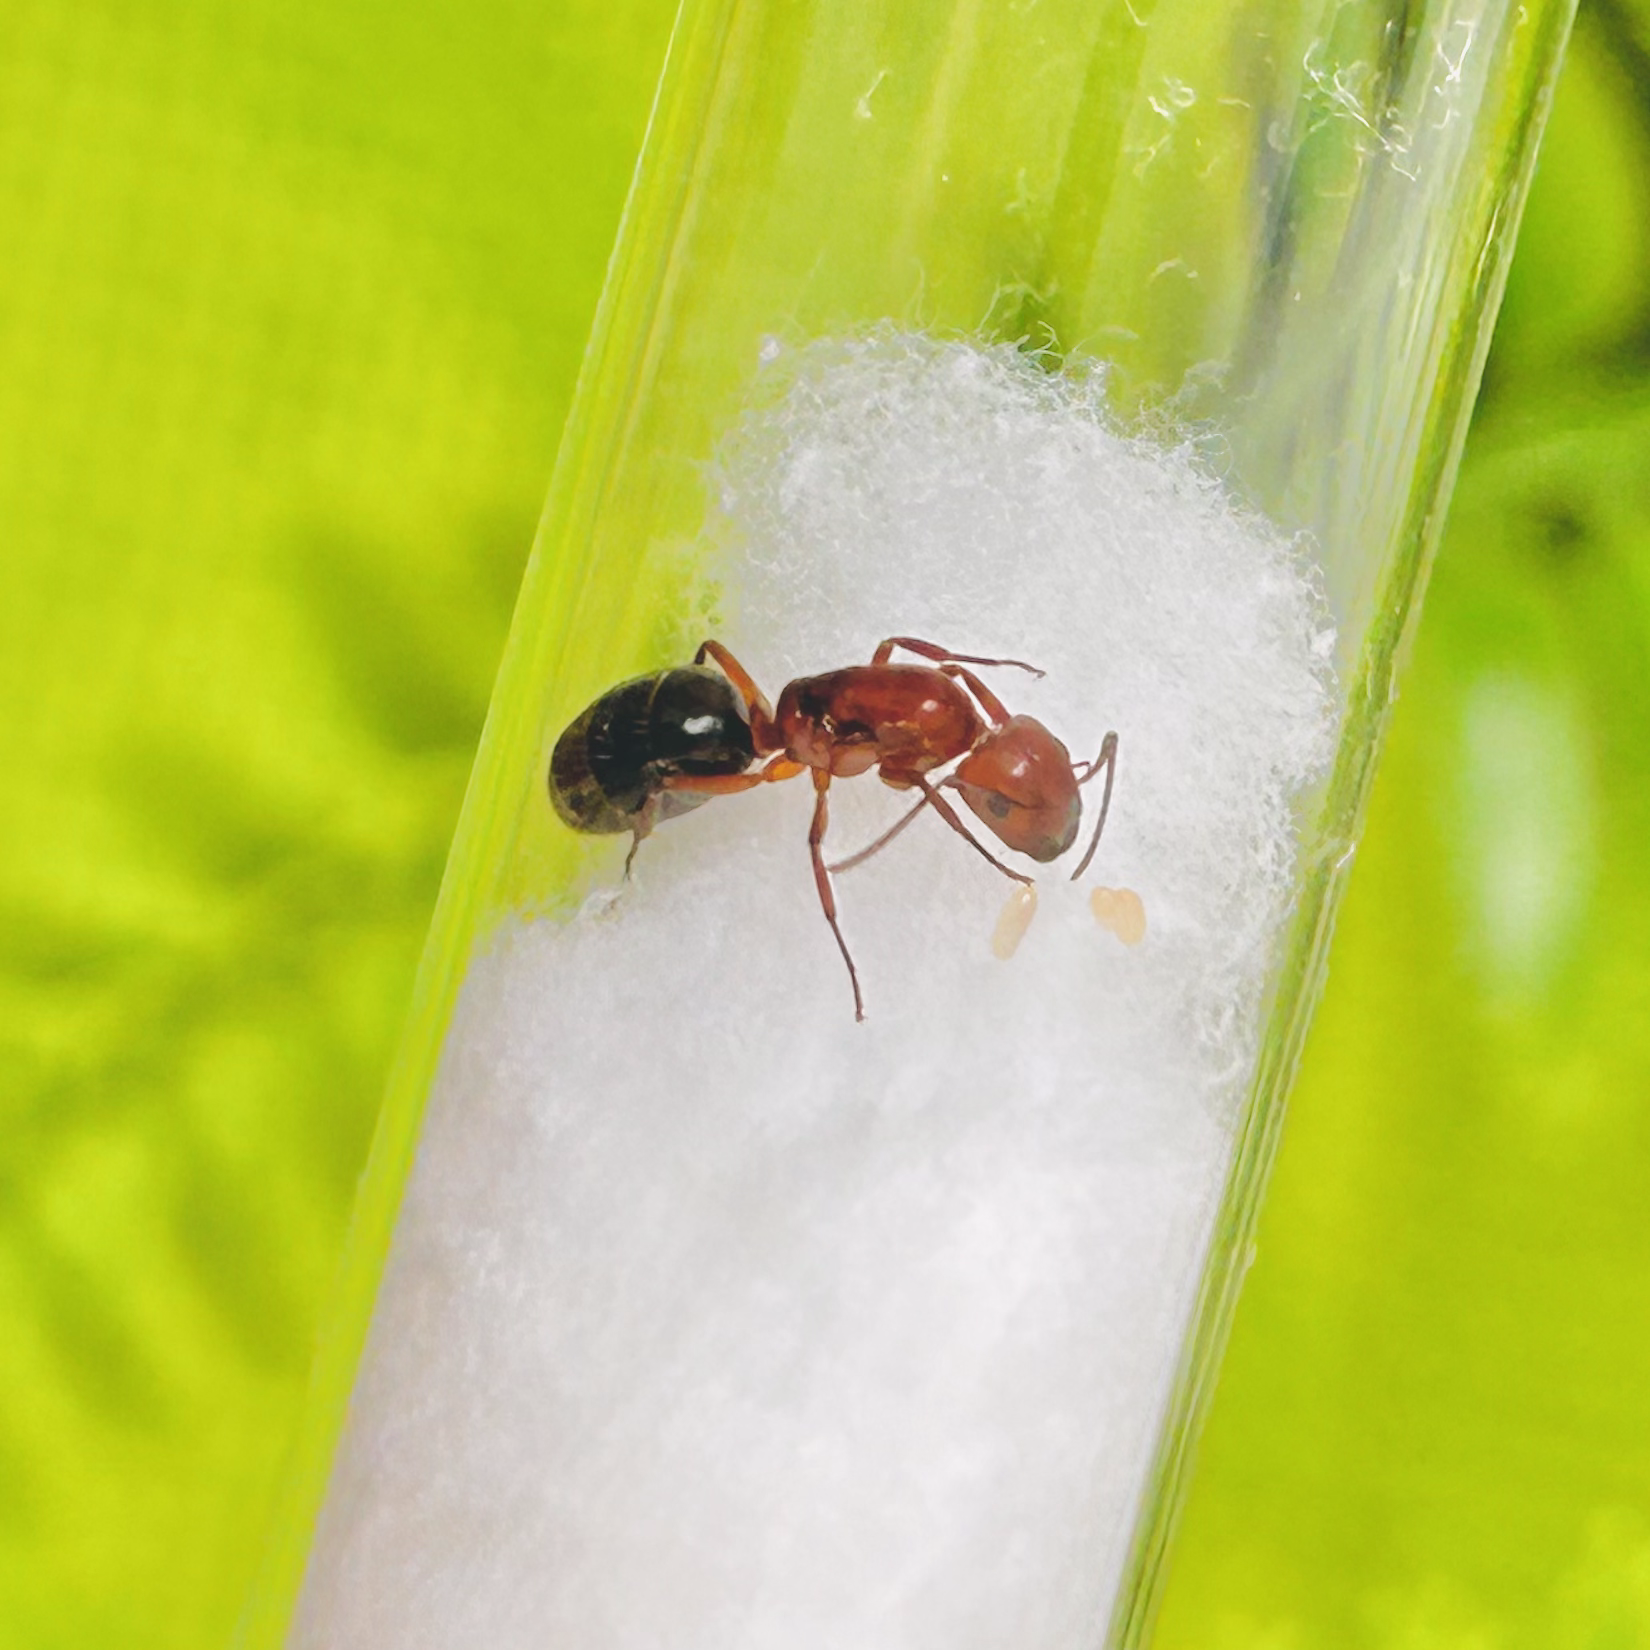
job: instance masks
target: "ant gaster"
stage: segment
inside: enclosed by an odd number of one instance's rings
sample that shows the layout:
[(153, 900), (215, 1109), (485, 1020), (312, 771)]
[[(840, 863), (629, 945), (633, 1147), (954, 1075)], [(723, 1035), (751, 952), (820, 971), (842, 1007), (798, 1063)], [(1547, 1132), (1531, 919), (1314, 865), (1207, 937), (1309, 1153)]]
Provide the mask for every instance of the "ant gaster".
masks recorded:
[(701, 666), (663, 671), (625, 681), (600, 696), (567, 727), (554, 746), (549, 769), (549, 797), (562, 822), (580, 833), (604, 834), (630, 831), (634, 839), (626, 863), (627, 876), (639, 845), (657, 822), (677, 816), (708, 800), (711, 792), (688, 785), (672, 789), (669, 782), (738, 775), (750, 768), (756, 758), (747, 708), (724, 673)]
[[(694, 661), (715, 660), (745, 704), (754, 756), (765, 764), (755, 771), (706, 773), (678, 769), (661, 775), (657, 788), (666, 795), (725, 795), (812, 772), (816, 800), (808, 840), (821, 905), (850, 975), (857, 1020), (865, 1017), (857, 972), (838, 922), (835, 898), (822, 847), (828, 820), (827, 794), (832, 780), (875, 771), (888, 786), (921, 792), (918, 805), (873, 845), (835, 869), (851, 868), (884, 846), (928, 806), (1002, 874), (1030, 888), (1032, 879), (1002, 863), (976, 840), (927, 774), (960, 756), (963, 760), (942, 785), (957, 790), (966, 805), (1002, 843), (1042, 863), (1062, 855), (1075, 841), (1082, 811), (1078, 788), (1104, 768), (1107, 778), (1095, 833), (1073, 877), (1080, 876), (1094, 854), (1104, 825), (1115, 772), (1116, 735), (1108, 734), (1094, 762), (1074, 764), (1066, 747), (1040, 721), (1013, 715), (966, 666), (1007, 667), (1042, 674), (1024, 662), (954, 654), (929, 642), (899, 636), (881, 642), (868, 666), (854, 666), (792, 681), (782, 690), (776, 712), (737, 659), (721, 643), (706, 641)], [(922, 665), (890, 663), (896, 647), (933, 663)]]

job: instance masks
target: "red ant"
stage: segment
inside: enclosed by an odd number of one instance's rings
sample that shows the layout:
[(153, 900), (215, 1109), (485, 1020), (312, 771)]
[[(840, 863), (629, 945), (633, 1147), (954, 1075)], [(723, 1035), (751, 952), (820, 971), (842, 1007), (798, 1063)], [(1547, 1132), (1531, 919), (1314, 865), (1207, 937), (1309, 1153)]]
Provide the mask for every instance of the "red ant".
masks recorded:
[[(881, 642), (868, 666), (854, 666), (792, 681), (782, 690), (776, 713), (737, 659), (716, 641), (706, 641), (695, 656), (696, 668), (711, 657), (746, 703), (755, 760), (767, 759), (761, 768), (738, 773), (668, 772), (657, 780), (658, 790), (708, 796), (731, 794), (812, 771), (816, 799), (808, 840), (820, 902), (849, 972), (858, 1021), (865, 1016), (857, 972), (838, 922), (830, 871), (853, 868), (885, 846), (928, 806), (1002, 874), (1029, 888), (1034, 879), (1005, 865), (976, 840), (927, 773), (959, 757), (963, 759), (941, 785), (956, 790), (970, 810), (1007, 846), (1045, 864), (1067, 851), (1075, 840), (1082, 816), (1079, 789), (1104, 768), (1107, 776), (1095, 831), (1072, 880), (1082, 875), (1098, 847), (1115, 779), (1116, 734), (1108, 733), (1094, 762), (1073, 764), (1066, 746), (1031, 716), (1012, 715), (966, 666), (1019, 668), (1041, 677), (1042, 672), (1024, 662), (958, 655), (925, 641), (898, 636)], [(922, 793), (918, 805), (871, 846), (835, 867), (827, 867), (821, 850), (828, 821), (827, 793), (833, 778), (858, 776), (874, 768), (885, 784)], [(931, 661), (931, 665), (892, 664), (896, 647)]]

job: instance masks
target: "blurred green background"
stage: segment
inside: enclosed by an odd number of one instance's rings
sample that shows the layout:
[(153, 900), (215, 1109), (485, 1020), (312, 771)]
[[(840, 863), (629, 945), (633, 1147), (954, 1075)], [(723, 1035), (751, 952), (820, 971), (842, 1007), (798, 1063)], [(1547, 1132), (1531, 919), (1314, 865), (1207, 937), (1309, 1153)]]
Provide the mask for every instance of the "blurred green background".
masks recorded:
[[(0, 1646), (194, 1649), (225, 1644), (258, 1559), (312, 1341), (669, 25), (670, 0), (0, 0), (0, 1469)], [(1650, 1648), (1650, 392), (1650, 0), (1584, 0), (1474, 431), (1168, 1586), (1160, 1643), (1175, 1650)]]

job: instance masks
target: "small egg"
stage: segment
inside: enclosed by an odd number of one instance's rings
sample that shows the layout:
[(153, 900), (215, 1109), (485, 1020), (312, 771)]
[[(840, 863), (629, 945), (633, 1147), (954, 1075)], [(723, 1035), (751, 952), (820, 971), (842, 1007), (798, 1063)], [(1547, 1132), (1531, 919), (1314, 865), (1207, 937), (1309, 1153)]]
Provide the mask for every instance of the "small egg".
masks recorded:
[(1147, 924), (1144, 906), (1140, 896), (1132, 890), (1097, 887), (1092, 892), (1090, 902), (1096, 920), (1128, 946), (1138, 945), (1146, 935)]
[(1010, 895), (1002, 909), (992, 939), (992, 949), (995, 956), (1004, 961), (1012, 957), (1028, 929), (1036, 912), (1037, 898), (1035, 884), (1019, 884)]

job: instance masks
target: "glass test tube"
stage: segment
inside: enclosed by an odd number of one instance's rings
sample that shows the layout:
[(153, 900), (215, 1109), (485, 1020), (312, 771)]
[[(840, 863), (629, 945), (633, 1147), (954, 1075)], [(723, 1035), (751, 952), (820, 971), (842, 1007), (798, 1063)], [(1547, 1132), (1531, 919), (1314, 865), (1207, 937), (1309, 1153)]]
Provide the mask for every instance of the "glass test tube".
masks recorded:
[[(1079, 1402), (1063, 1436), (1084, 1471), (1110, 1480), (1106, 1513), (1066, 1481), (1022, 1510), (1031, 1556), (996, 1549), (1024, 1577), (979, 1593), (980, 1643), (1131, 1645), (1143, 1642), (1201, 1403), (1219, 1354), (1392, 691), (1393, 668), (1415, 617), (1572, 9), (1565, 0), (687, 0), (679, 24), (536, 544), (362, 1195), (292, 1504), (251, 1619), (252, 1643), (276, 1644), (300, 1593), (294, 1643), (375, 1643), (359, 1622), (394, 1618), (393, 1599), (417, 1599), (422, 1643), (655, 1643), (611, 1589), (660, 1588), (675, 1643), (831, 1639), (833, 1575), (865, 1595), (886, 1582), (878, 1644), (973, 1643), (938, 1600), (969, 1594), (969, 1576), (944, 1574), (982, 1528), (934, 1553), (877, 1539), (905, 1568), (879, 1580), (874, 1557), (798, 1555), (835, 1529), (829, 1507), (798, 1523), (775, 1487), (800, 1457), (841, 1451), (844, 1518), (898, 1503), (908, 1525), (949, 1501), (1014, 1502), (1012, 1462), (980, 1444), (978, 1408), (959, 1463), (942, 1438), (901, 1459), (899, 1483), (867, 1504), (866, 1458), (819, 1395), (811, 1355), (896, 1415), (902, 1383), (923, 1392), (924, 1346), (955, 1363), (949, 1308), (914, 1348), (866, 1324), (902, 1300), (819, 1283), (821, 1232), (868, 1209), (875, 1224), (890, 1152), (836, 1142), (825, 1160), (847, 1189), (805, 1236), (758, 1201), (751, 1225), (796, 1262), (739, 1270), (737, 1230), (704, 1233), (739, 1198), (744, 1146), (694, 1138), (671, 1105), (685, 1078), (630, 1074), (589, 1109), (617, 1045), (682, 1020), (684, 1046), (737, 1063), (743, 1033), (720, 1054), (696, 1021), (774, 1024), (815, 1073), (808, 1128), (836, 1095), (869, 1139), (898, 1113), (922, 1179), (967, 1156), (942, 1094), (898, 1112), (924, 1054), (925, 1023), (901, 1024), (901, 974), (856, 938), (871, 996), (857, 1028), (841, 989), (783, 973), (814, 939), (834, 970), (801, 839), (808, 803), (721, 797), (660, 829), (621, 882), (627, 843), (571, 833), (547, 804), (549, 753), (579, 709), (624, 678), (686, 664), (710, 629), (731, 626), (774, 696), (786, 677), (859, 663), (881, 635), (910, 634), (922, 589), (901, 584), (898, 542), (849, 566), (856, 520), (914, 543), (939, 511), (958, 545), (954, 587), (925, 619), (967, 632), (930, 639), (1015, 656), (1031, 644), (993, 631), (1008, 590), (1064, 586), (1039, 643), (1056, 658), (1175, 652), (1173, 586), (1151, 584), (1178, 551), (1143, 533), (1136, 606), (1120, 631), (1049, 544), (1103, 532), (1110, 499), (1086, 489), (1087, 440), (1171, 500), (1197, 494), (1214, 524), (1294, 558), (1325, 617), (1332, 761), (1304, 768), (1289, 798), (1288, 900), (1262, 915), (1263, 978), (1231, 993), (1234, 1094), (1170, 1195), (1184, 1206), (1149, 1257), (1119, 1266), (1164, 1305), (1129, 1319), (1135, 1397), (1085, 1434)], [(465, 1007), (486, 958), (519, 954), (523, 935), (608, 919), (622, 926), (723, 836), (786, 832), (795, 884), (771, 903), (815, 925), (774, 937), (735, 901), (717, 945), (776, 991), (748, 1001), (731, 974), (675, 994), (668, 975), (502, 1098), (488, 1089), (488, 1025)], [(705, 1244), (719, 1289), (659, 1338), (603, 1345), (599, 1307), (582, 1333), (545, 1345), (579, 1269), (511, 1257), (541, 1239), (457, 1189), (452, 1164), (529, 1159), (553, 1117), (560, 1162), (611, 1149), (618, 1168), (543, 1195), (592, 1200), (602, 1288), (620, 1297), (648, 1242), (658, 1254)], [(649, 1382), (714, 1320), (735, 1363), (770, 1356), (758, 1306), (717, 1318), (740, 1290), (819, 1300), (861, 1326), (810, 1350), (807, 1310), (763, 1426), (694, 1398), (715, 1357), (683, 1362), (677, 1399)], [(470, 1338), (473, 1365), (521, 1356), (514, 1379), (553, 1406), (578, 1376), (615, 1397), (541, 1437), (507, 1405), (469, 1415), (459, 1373), (415, 1389), (401, 1373)], [(950, 898), (965, 849), (938, 827), (879, 856), (878, 908), (919, 924)], [(1020, 467), (1075, 442), (1055, 475), (1061, 533), (1037, 523), (1037, 491), (945, 467), (947, 449), (989, 469), (994, 419)], [(945, 1000), (1011, 1050), (1045, 995), (971, 973)], [(947, 1229), (895, 1218), (854, 1263), (913, 1269), (919, 1299)], [(1014, 1381), (1091, 1343), (1045, 1330), (1036, 1355), (1005, 1371), (981, 1320), (981, 1379)], [(1114, 820), (1126, 856), (1131, 776), (1163, 757), (1122, 717)], [(638, 1515), (581, 1532), (579, 1498), (643, 1493), (666, 1512), (637, 1537)], [(1105, 1080), (1056, 1030), (1038, 1032), (1078, 1113)], [(485, 1504), (488, 1436), (535, 1467)], [(465, 1301), (477, 1278), (506, 1279), (512, 1306), (482, 1331)], [(597, 1208), (601, 1187), (659, 1226), (638, 1249)], [(639, 1147), (599, 1144), (580, 1119), (634, 1111)], [(1039, 1570), (1048, 1519), (1078, 1527), (1083, 1555)], [(1101, 1266), (1049, 1319), (1106, 1312)], [(831, 609), (785, 631), (786, 591), (815, 585)], [(785, 1116), (782, 1063), (739, 1116)], [(647, 1479), (685, 1427), (714, 1440)], [(583, 1486), (545, 1525), (534, 1484)], [(854, 466), (892, 468), (836, 516)], [(907, 1429), (889, 1421), (871, 1455), (899, 1456)], [(420, 1486), (449, 1471), (479, 1478), (446, 1496)], [(648, 967), (687, 930), (650, 930)], [(810, 1504), (830, 1499), (830, 1472), (803, 1478)], [(1070, 1120), (1040, 1102), (1025, 1134)], [(487, 977), (507, 999), (540, 975)], [(613, 1429), (634, 1424), (635, 1454), (608, 1445)], [(1219, 628), (1187, 631), (1186, 647), (1219, 646)], [(859, 883), (838, 877), (849, 932)]]

